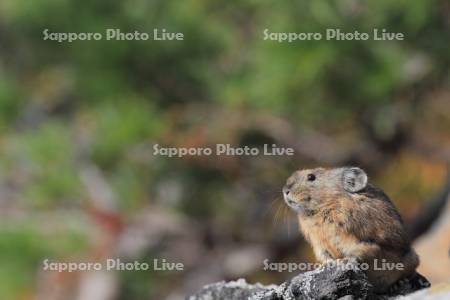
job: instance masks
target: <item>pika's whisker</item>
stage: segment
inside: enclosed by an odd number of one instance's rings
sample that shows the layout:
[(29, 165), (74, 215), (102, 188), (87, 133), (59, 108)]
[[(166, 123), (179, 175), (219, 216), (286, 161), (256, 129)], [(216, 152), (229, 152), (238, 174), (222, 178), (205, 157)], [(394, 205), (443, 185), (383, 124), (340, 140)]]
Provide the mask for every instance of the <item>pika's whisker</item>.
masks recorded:
[(281, 199), (279, 198), (281, 197), (278, 197), (271, 201), (271, 202), (268, 207), (266, 211), (266, 215), (270, 213), (271, 212), (272, 212), (276, 209), (276, 205), (278, 205)]
[(282, 204), (278, 204), (278, 207), (275, 214), (274, 221), (274, 226), (277, 227), (279, 223), (280, 217), (281, 216), (280, 213), (281, 213), (284, 206)]

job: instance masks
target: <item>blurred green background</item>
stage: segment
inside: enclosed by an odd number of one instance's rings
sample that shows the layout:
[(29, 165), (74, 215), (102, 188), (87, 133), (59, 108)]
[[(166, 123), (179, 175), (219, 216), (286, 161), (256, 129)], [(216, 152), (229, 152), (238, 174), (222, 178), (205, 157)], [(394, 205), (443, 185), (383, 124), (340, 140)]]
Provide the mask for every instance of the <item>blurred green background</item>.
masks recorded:
[[(245, 0), (234, 1), (56, 0), (25, 1), (4, 0), (0, 1), (0, 299), (180, 299), (208, 282), (241, 277), (265, 283), (278, 282), (293, 275), (262, 271), (262, 261), (313, 260), (311, 252), (298, 233), (295, 217), (285, 209), (279, 193), (286, 178), (296, 169), (315, 166), (359, 165), (392, 197), (408, 224), (413, 224), (423, 205), (444, 186), (450, 146), (450, 6), (448, 1), (267, 1)], [(94, 261), (112, 257), (143, 261), (163, 258), (186, 264), (183, 272), (54, 273), (41, 271), (43, 258), (59, 261)], [(167, 158), (151, 154), (155, 143), (172, 147), (214, 147), (216, 143), (260, 147), (265, 143), (294, 148), (296, 156), (202, 157)], [(365, 32), (378, 28), (405, 34), (405, 41), (310, 41), (282, 43), (262, 39), (264, 28), (274, 32), (323, 32), (328, 28)], [(184, 41), (77, 41), (70, 43), (43, 40), (43, 32), (103, 32), (108, 28), (151, 33), (154, 27), (184, 34)]]

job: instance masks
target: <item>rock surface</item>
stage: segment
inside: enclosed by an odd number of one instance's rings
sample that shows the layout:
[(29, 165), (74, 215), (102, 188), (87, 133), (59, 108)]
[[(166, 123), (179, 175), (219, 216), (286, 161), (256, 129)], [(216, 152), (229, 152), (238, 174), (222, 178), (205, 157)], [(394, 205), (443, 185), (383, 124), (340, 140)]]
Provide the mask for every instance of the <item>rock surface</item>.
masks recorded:
[[(185, 299), (190, 300), (281, 300), (314, 299), (332, 300), (337, 299), (343, 300), (358, 299), (378, 300), (395, 299), (409, 300), (407, 299), (421, 299), (426, 296), (429, 300), (442, 299), (442, 295), (436, 294), (437, 295), (429, 294), (428, 290), (416, 292), (421, 294), (412, 293), (426, 288), (430, 285), (425, 278), (419, 275), (405, 281), (396, 289), (395, 294), (385, 295), (378, 295), (373, 292), (373, 288), (363, 271), (354, 266), (349, 268), (348, 265), (343, 266), (338, 264), (337, 265), (325, 266), (313, 271), (297, 275), (290, 280), (279, 285), (272, 285), (266, 286), (259, 284), (249, 284), (243, 279), (230, 282), (220, 282), (208, 285), (195, 294)], [(445, 295), (450, 299), (450, 291), (447, 291)], [(398, 297), (402, 295), (408, 295), (403, 297)]]
[(447, 198), (447, 203), (441, 213), (439, 220), (435, 221), (431, 229), (417, 240), (414, 247), (419, 255), (421, 262), (418, 271), (426, 276), (433, 284), (445, 281), (450, 279), (450, 194)]

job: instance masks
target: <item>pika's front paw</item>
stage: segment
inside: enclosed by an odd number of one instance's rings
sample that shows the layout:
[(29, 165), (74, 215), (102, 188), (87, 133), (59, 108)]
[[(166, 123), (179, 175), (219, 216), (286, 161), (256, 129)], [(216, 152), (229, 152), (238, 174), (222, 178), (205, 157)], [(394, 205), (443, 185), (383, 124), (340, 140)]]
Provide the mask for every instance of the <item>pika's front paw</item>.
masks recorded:
[(429, 282), (426, 278), (418, 273), (416, 273), (410, 276), (399, 280), (395, 283), (389, 288), (388, 293), (390, 295), (405, 295), (413, 292), (419, 290), (430, 287), (431, 284)]

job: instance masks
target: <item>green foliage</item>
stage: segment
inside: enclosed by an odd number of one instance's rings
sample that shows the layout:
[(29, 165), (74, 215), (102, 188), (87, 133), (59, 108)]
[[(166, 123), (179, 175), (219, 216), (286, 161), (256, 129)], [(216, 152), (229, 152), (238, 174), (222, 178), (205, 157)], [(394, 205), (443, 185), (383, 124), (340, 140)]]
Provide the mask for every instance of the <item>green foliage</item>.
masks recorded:
[[(2, 157), (0, 161), (4, 174), (14, 174), (19, 177), (18, 180), (22, 180), (29, 181), (22, 193), (23, 198), (31, 205), (37, 207), (52, 205), (62, 200), (75, 199), (79, 196), (79, 188), (78, 175), (75, 169), (75, 155), (72, 143), (71, 131), (68, 127), (63, 125), (58, 121), (52, 121), (35, 130), (23, 132), (9, 138), (2, 152)], [(21, 166), (23, 173), (17, 172)]]
[(0, 232), (0, 263), (2, 267), (0, 270), (0, 292), (3, 298), (10, 299), (16, 299), (20, 294), (25, 295), (32, 292), (35, 285), (35, 278), (36, 270), (42, 270), (44, 259), (54, 259), (60, 257), (81, 252), (85, 246), (84, 237), (80, 232), (74, 231), (67, 231), (54, 235), (50, 236), (35, 228), (29, 220), (24, 222), (18, 227), (12, 228), (2, 225)]
[(11, 123), (17, 118), (21, 106), (22, 100), (18, 97), (19, 91), (18, 87), (16, 85), (14, 80), (3, 75), (0, 70), (0, 132), (6, 131)]
[(163, 124), (159, 119), (159, 117), (151, 107), (146, 102), (133, 102), (133, 99), (128, 98), (128, 103), (122, 101), (115, 104), (108, 104), (98, 107), (93, 113), (92, 118), (95, 122), (93, 132), (95, 139), (92, 156), (94, 160), (101, 166), (107, 168), (118, 164), (125, 154), (132, 147), (156, 137), (157, 132), (161, 132)]

